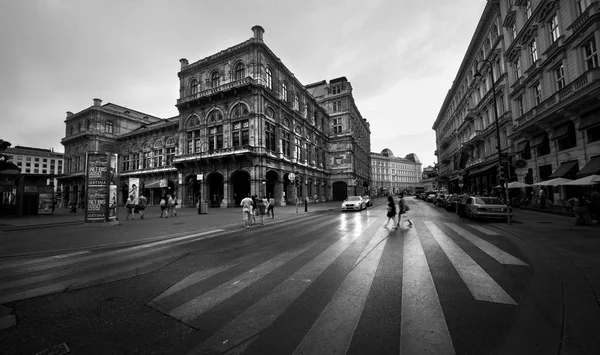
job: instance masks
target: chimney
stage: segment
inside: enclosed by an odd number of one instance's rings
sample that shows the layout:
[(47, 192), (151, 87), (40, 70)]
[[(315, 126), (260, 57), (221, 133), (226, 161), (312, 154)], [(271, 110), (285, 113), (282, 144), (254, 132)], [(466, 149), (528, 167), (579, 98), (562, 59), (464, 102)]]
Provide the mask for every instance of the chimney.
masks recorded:
[(259, 25), (254, 25), (256, 26), (252, 27), (252, 30), (254, 34), (254, 39), (256, 39), (262, 41), (263, 39), (264, 28)]
[(71, 111), (67, 111), (66, 114), (67, 114), (67, 118), (71, 117), (73, 114)]
[(94, 106), (101, 106), (101, 104), (102, 100), (97, 98), (95, 98), (94, 100), (93, 98)]
[(180, 58), (181, 68), (182, 69), (184, 68), (189, 64), (187, 59), (183, 58), (181, 60)]

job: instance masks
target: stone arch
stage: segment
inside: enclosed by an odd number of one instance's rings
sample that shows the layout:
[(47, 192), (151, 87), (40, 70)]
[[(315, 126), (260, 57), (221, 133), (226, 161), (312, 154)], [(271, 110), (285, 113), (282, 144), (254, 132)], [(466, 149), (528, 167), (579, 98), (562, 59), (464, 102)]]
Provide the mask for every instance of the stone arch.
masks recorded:
[(250, 108), (248, 104), (246, 102), (242, 101), (238, 101), (232, 105), (229, 111), (229, 117), (233, 118), (237, 118), (241, 117), (246, 116), (250, 113)]
[(224, 116), (222, 110), (219, 108), (212, 108), (207, 112), (206, 119), (208, 121), (208, 125), (215, 122), (222, 121)]
[(224, 176), (221, 172), (217, 171), (212, 171), (207, 174), (205, 178), (205, 182), (207, 186), (207, 195), (205, 199), (210, 201), (209, 204), (213, 207), (220, 207), (221, 202), (224, 198)]
[(337, 181), (332, 184), (333, 193), (333, 200), (336, 201), (341, 201), (345, 200), (348, 196), (347, 189), (347, 183), (342, 181)]
[(192, 114), (186, 119), (184, 127), (187, 129), (200, 126), (200, 119), (198, 115), (196, 114)]
[(238, 169), (231, 173), (229, 179), (231, 183), (232, 189), (232, 196), (235, 206), (239, 206), (242, 199), (247, 196), (251, 192), (251, 188), (250, 183), (251, 176), (250, 172), (245, 169)]

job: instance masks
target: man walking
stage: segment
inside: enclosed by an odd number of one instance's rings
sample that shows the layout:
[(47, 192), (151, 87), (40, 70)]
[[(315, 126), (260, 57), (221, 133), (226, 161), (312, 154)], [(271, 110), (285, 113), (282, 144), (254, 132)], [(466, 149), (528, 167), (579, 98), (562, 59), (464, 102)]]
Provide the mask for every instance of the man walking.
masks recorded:
[(248, 196), (241, 200), (240, 204), (242, 208), (243, 215), (243, 219), (245, 223), (245, 228), (248, 229), (250, 225), (252, 216), (251, 217), (252, 209), (252, 205), (253, 201), (250, 197), (250, 193), (248, 193)]
[(269, 215), (269, 211), (270, 212), (272, 220), (274, 217), (274, 204), (275, 202), (272, 196), (270, 196), (266, 199), (268, 200), (267, 209), (267, 215)]
[(144, 195), (140, 195), (138, 202), (138, 210), (140, 214), (140, 218), (143, 219), (144, 219), (144, 212), (147, 205), (147, 200), (145, 196)]
[[(408, 206), (406, 204), (404, 200), (404, 194), (400, 192), (399, 199), (399, 205), (398, 218), (398, 222), (397, 226), (399, 227), (403, 216), (408, 210)], [(413, 224), (410, 219), (406, 218), (407, 222), (409, 223), (408, 227), (412, 227)]]

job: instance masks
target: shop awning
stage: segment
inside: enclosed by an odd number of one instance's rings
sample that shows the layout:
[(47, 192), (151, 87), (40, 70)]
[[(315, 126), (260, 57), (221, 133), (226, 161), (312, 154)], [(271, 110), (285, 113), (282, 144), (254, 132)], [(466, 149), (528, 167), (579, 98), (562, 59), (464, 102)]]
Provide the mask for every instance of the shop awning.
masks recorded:
[(575, 173), (578, 169), (578, 161), (569, 161), (571, 162), (566, 162), (561, 164), (548, 178), (551, 179), (568, 176), (569, 175), (575, 175)]
[(579, 178), (585, 177), (589, 175), (596, 174), (600, 175), (600, 156), (595, 156), (597, 157), (593, 157), (576, 175), (578, 179)]
[(144, 188), (147, 189), (158, 188), (162, 187), (160, 185), (160, 180), (155, 180), (144, 184)]
[(583, 117), (580, 120), (579, 129), (585, 129), (593, 126), (600, 125), (600, 115), (593, 115), (589, 116)]
[(523, 141), (519, 143), (518, 142), (515, 153), (518, 154), (519, 154), (523, 153), (526, 149), (529, 142), (530, 141)]
[(493, 168), (498, 166), (498, 163), (491, 163), (477, 169), (469, 173), (469, 175), (475, 175), (484, 173)]
[(568, 133), (570, 125), (569, 127), (568, 123), (567, 125), (564, 125), (554, 128), (549, 138), (552, 140), (554, 140), (566, 137)]
[(545, 136), (546, 135), (539, 135), (534, 137), (533, 137), (530, 143), (530, 147), (533, 148), (535, 148), (543, 144)]

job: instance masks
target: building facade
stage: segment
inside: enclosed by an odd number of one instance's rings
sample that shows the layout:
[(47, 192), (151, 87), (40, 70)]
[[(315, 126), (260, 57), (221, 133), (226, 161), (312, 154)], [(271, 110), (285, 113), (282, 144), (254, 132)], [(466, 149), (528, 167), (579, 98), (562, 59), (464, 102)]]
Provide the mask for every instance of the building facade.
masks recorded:
[[(473, 193), (487, 193), (500, 182), (497, 171), (499, 161), (496, 136), (499, 131), (502, 162), (506, 172), (503, 179), (531, 184), (558, 177), (577, 178), (600, 172), (600, 102), (597, 93), (600, 86), (597, 49), (599, 45), (600, 29), (599, 5), (597, 1), (503, 0), (488, 1), (455, 80), (444, 102), (433, 127), (436, 132), (437, 152), (440, 169), (439, 181), (452, 192), (460, 192), (459, 184), (464, 184), (464, 190)], [(552, 192), (558, 198), (567, 196), (567, 188), (557, 188)], [(492, 90), (490, 68), (493, 72), (496, 94)], [(497, 110), (499, 128), (495, 126), (495, 105)], [(483, 79), (472, 79), (478, 72)]]
[(53, 186), (55, 194), (61, 194), (62, 186), (58, 182), (56, 177), (64, 172), (64, 154), (59, 152), (54, 152), (54, 150), (21, 146), (8, 147), (4, 152), (8, 156), (9, 160), (18, 167), (21, 174), (33, 174), (37, 175), (38, 179), (44, 175), (48, 175), (46, 182), (46, 186)]
[(413, 153), (408, 154), (403, 158), (395, 157), (392, 151), (386, 148), (380, 153), (371, 152), (371, 175), (373, 180), (371, 194), (377, 196), (392, 194), (396, 194), (402, 191), (407, 191), (414, 192), (416, 187), (420, 186), (422, 173), (421, 163), (418, 157)]
[[(119, 155), (120, 204), (127, 198), (128, 178), (139, 178), (143, 194), (149, 197), (150, 204), (158, 203), (163, 193), (176, 194), (182, 206), (195, 206), (200, 199), (215, 207), (235, 207), (248, 193), (274, 197), (278, 205), (294, 203), (296, 199), (341, 200), (356, 193), (369, 178), (369, 165), (370, 133), (368, 123), (361, 116), (353, 101), (351, 84), (344, 77), (305, 87), (263, 42), (263, 27), (253, 26), (253, 38), (193, 63), (181, 58), (179, 74), (180, 91), (176, 106), (179, 112), (177, 117), (163, 119), (111, 104), (100, 106), (100, 100), (95, 100), (95, 105), (77, 114), (67, 114), (67, 135), (63, 141), (66, 150), (67, 170), (64, 180), (69, 189), (68, 195), (80, 201), (83, 194), (84, 175), (82, 157), (86, 151), (114, 152)], [(91, 120), (95, 131), (85, 131), (86, 120)], [(333, 103), (332, 98), (343, 98), (344, 106)]]

